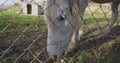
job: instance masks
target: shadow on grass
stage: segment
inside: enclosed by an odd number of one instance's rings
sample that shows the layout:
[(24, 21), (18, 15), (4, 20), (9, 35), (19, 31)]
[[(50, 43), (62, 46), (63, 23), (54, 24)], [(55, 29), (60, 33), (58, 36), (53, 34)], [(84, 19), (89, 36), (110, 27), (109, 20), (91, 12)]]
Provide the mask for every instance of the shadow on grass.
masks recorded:
[(84, 50), (93, 49), (95, 49), (102, 45), (102, 44), (107, 43), (108, 43), (114, 40), (116, 42), (120, 42), (120, 39), (118, 38), (120, 35), (120, 26), (116, 25), (118, 26), (113, 27), (112, 30), (107, 36), (103, 37), (99, 37), (100, 34), (87, 37), (86, 37), (82, 39), (78, 42), (77, 43), (77, 48), (73, 51), (68, 54), (68, 57), (75, 56), (73, 57), (80, 55), (77, 53), (79, 53)]

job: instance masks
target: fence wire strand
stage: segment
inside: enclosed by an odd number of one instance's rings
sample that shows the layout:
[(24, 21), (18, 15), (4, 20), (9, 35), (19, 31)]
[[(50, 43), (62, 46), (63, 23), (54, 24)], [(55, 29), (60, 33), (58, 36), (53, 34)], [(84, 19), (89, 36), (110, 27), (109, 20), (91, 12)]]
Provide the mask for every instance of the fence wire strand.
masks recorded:
[[(66, 40), (70, 40), (66, 37), (69, 37), (64, 32), (62, 28), (63, 27), (58, 26), (58, 20), (65, 10), (69, 9), (69, 6), (72, 6), (77, 12), (78, 8), (73, 3), (77, 2), (78, 3), (83, 1), (79, 0), (81, 1), (74, 0), (70, 0), (70, 3), (68, 7), (63, 10), (59, 5), (59, 4), (55, 2), (55, 1), (51, 4), (45, 9), (44, 8), (45, 5), (47, 0), (43, 0), (41, 3), (41, 0), (2, 0), (0, 3), (0, 63), (47, 63), (51, 62), (51, 60), (47, 53), (47, 45), (52, 45), (57, 44), (58, 48), (61, 43), (57, 43), (60, 41), (54, 40), (51, 36), (47, 36), (48, 32), (48, 28), (50, 28), (54, 26), (52, 25), (56, 26), (55, 28), (60, 30), (61, 34), (65, 37), (60, 37)], [(77, 44), (77, 50), (76, 50), (71, 53), (66, 56), (68, 56), (66, 60), (66, 58), (63, 58), (64, 61), (60, 61), (60, 63), (67, 63), (67, 61), (73, 63), (75, 62), (73, 61), (80, 61), (83, 63), (92, 63), (96, 63), (97, 61), (98, 60), (103, 60), (104, 58), (98, 55), (99, 56), (97, 56), (97, 52), (99, 53), (99, 48), (97, 50), (97, 46), (98, 47), (106, 41), (106, 43), (110, 41), (115, 41), (117, 45), (112, 47), (115, 47), (117, 52), (115, 53), (119, 53), (118, 49), (120, 48), (119, 44), (120, 42), (119, 37), (120, 39), (120, 30), (120, 26), (119, 20), (120, 22), (120, 17), (118, 16), (116, 21), (112, 28), (109, 26), (109, 22), (113, 19), (110, 17), (114, 17), (114, 14), (112, 14), (111, 6), (112, 5), (108, 3), (104, 4), (99, 4), (86, 0), (85, 1), (87, 6), (85, 9), (84, 15), (82, 16), (79, 14), (83, 11), (79, 10), (79, 12), (75, 15), (74, 15), (72, 20), (65, 16), (65, 19), (69, 21), (69, 23), (78, 35), (79, 33), (76, 29), (76, 28), (71, 21), (75, 21), (78, 16), (82, 21), (83, 19), (83, 24), (81, 25), (79, 25), (83, 31), (84, 32), (80, 38), (79, 42)], [(43, 12), (47, 10), (52, 8), (50, 7), (56, 7), (61, 13), (57, 18), (53, 19), (47, 14)], [(106, 27), (111, 28), (110, 34), (109, 32), (106, 38), (106, 35), (105, 38), (96, 36), (100, 34), (102, 34), (105, 30), (106, 32)], [(48, 20), (49, 20), (51, 24), (49, 24), (49, 25), (45, 23), (44, 16), (46, 16)], [(52, 40), (53, 44), (47, 44), (47, 40), (48, 38)], [(80, 58), (84, 59), (83, 61), (79, 59), (78, 59), (80, 54), (84, 54), (85, 58), (84, 58), (80, 56)], [(93, 53), (93, 54), (96, 54), (96, 56), (94, 57), (90, 57), (89, 55)], [(87, 55), (87, 53), (83, 53), (87, 50), (87, 52), (88, 52), (92, 50), (92, 52)], [(103, 54), (101, 52), (100, 55), (105, 55), (106, 53), (103, 52)], [(77, 58), (78, 60), (74, 60), (69, 58)], [(118, 14), (119, 16), (120, 9), (118, 9)], [(116, 58), (116, 61), (120, 61), (119, 59), (117, 60)], [(64, 48), (60, 48), (63, 50), (64, 50)], [(99, 61), (98, 61), (98, 63), (102, 63)], [(118, 55), (117, 58), (120, 58)], [(67, 44), (69, 43), (65, 43), (63, 44)], [(104, 51), (102, 50), (100, 50), (100, 51)], [(109, 51), (111, 50), (106, 50)]]

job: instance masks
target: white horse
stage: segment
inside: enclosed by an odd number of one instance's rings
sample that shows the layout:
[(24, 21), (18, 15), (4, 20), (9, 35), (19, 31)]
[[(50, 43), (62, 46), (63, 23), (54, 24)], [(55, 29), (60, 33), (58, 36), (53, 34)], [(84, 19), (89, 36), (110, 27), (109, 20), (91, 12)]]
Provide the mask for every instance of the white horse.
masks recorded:
[[(52, 58), (60, 58), (67, 54), (67, 52), (75, 47), (76, 41), (78, 41), (80, 38), (80, 34), (81, 36), (82, 32), (83, 16), (85, 9), (88, 4), (88, 1), (90, 0), (47, 0), (46, 2), (45, 11), (44, 16), (45, 14), (45, 22), (47, 23), (48, 31), (47, 45), (47, 49), (48, 55)], [(111, 4), (112, 10), (112, 18), (111, 22), (110, 22), (108, 27), (106, 28), (107, 32), (109, 32), (111, 28), (111, 27), (117, 18), (118, 12), (118, 3), (119, 5), (118, 1), (120, 1), (120, 0), (116, 1), (118, 2), (111, 0), (92, 0), (98, 3), (105, 3), (103, 2), (107, 3), (113, 1), (112, 6)]]

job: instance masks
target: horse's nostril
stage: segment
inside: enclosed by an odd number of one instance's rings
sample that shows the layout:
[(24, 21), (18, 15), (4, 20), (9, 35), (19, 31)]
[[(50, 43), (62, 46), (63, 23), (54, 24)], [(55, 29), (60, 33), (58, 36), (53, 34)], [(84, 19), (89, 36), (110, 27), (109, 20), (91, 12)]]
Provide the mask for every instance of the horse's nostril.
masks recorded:
[(58, 55), (53, 55), (52, 54), (51, 59), (55, 59), (53, 60), (63, 58), (65, 56), (65, 52), (63, 52), (60, 56)]
[(53, 55), (53, 59), (57, 59), (57, 55)]
[(65, 56), (65, 52), (63, 52), (61, 56), (53, 55), (52, 54), (52, 59), (55, 59), (53, 60), (63, 58)]
[(63, 57), (65, 54), (65, 52), (63, 52), (62, 55)]

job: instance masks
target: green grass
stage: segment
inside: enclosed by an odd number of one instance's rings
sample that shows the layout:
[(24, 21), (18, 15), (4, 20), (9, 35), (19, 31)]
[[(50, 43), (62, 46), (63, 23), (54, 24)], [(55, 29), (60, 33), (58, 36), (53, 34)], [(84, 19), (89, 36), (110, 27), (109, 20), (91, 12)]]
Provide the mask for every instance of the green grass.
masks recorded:
[[(14, 32), (21, 32), (27, 27), (29, 27), (29, 30), (27, 31), (37, 31), (37, 30), (41, 31), (46, 28), (43, 18), (43, 16), (28, 16), (21, 14), (17, 14), (16, 12), (12, 11), (2, 11), (0, 14), (0, 31), (1, 31), (5, 29), (3, 28), (7, 28), (5, 27), (8, 26), (7, 29), (6, 29), (5, 30), (6, 31), (1, 32), (5, 34), (7, 33), (8, 34), (12, 34)], [(40, 28), (42, 29), (39, 29)]]
[[(22, 51), (23, 50), (31, 44), (36, 38), (37, 37), (41, 34), (42, 34), (43, 31), (46, 30), (46, 26), (44, 21), (43, 16), (29, 16), (22, 14), (17, 14), (18, 11), (14, 9), (16, 9), (17, 8), (13, 9), (9, 10), (11, 11), (5, 10), (0, 11), (0, 56), (2, 55), (6, 48), (7, 49), (13, 42), (14, 41), (21, 35), (22, 35), (20, 39), (16, 41), (15, 45), (9, 50), (13, 50), (8, 52), (10, 53), (8, 54), (6, 54), (1, 60), (0, 58), (0, 63), (2, 60), (2, 63), (13, 63), (18, 55), (19, 55), (18, 51), (15, 52), (14, 48), (15, 49)], [(36, 48), (35, 51), (36, 50), (41, 48), (37, 48), (38, 47), (40, 46), (42, 48), (43, 45), (38, 45), (39, 44), (41, 44), (42, 40), (38, 41), (37, 40), (38, 44), (32, 47)], [(25, 56), (23, 60), (21, 60), (25, 63), (28, 63), (29, 62), (29, 58), (28, 60)], [(26, 28), (27, 30), (24, 33), (24, 31)], [(17, 48), (15, 47), (18, 46)], [(28, 56), (27, 54), (26, 56)], [(23, 49), (20, 49), (21, 48)]]
[(66, 63), (115, 63), (113, 62), (118, 63), (119, 63), (120, 59), (119, 61), (120, 57), (119, 51), (120, 53), (119, 49), (120, 47), (120, 43), (110, 42), (112, 46), (111, 46), (107, 44), (106, 45), (104, 44), (99, 47), (94, 49), (90, 49), (79, 52), (78, 56), (69, 58), (67, 59)]

